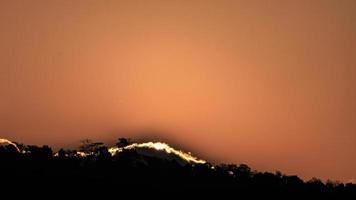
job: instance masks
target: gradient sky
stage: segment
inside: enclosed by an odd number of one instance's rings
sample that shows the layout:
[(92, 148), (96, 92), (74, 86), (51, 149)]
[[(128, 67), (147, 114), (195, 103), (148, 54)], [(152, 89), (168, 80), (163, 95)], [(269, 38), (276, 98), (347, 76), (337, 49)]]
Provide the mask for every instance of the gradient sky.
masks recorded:
[(356, 1), (349, 0), (252, 1), (207, 1), (96, 1), (0, 0), (0, 137), (29, 144), (48, 144), (55, 147), (77, 145), (81, 139), (112, 140), (120, 136), (139, 137), (142, 130), (159, 130), (156, 136), (173, 141), (197, 152), (205, 158), (223, 162), (246, 163), (258, 170), (280, 170), (288, 174), (297, 174), (304, 178), (316, 177), (346, 181), (356, 179)]

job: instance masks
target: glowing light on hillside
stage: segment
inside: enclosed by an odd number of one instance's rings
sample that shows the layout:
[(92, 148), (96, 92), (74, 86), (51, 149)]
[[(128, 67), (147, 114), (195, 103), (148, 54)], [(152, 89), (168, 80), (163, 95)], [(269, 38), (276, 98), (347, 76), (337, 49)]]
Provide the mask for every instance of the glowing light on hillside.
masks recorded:
[(13, 146), (19, 153), (20, 151), (20, 150), (15, 143), (12, 142), (6, 139), (4, 139), (0, 138), (0, 145), (4, 144)]
[[(180, 150), (177, 150), (169, 146), (168, 144), (160, 142), (148, 142), (146, 143), (134, 143), (130, 145), (123, 147), (120, 148), (116, 147), (112, 147), (107, 150), (113, 155), (113, 156), (121, 152), (125, 149), (130, 150), (128, 149), (145, 148), (152, 149), (158, 151), (163, 151), (167, 153), (167, 154), (171, 154), (177, 156), (182, 159), (190, 163), (203, 164), (207, 162), (205, 161), (197, 158), (193, 156), (192, 156), (190, 152), (186, 153)], [(16, 149), (19, 153), (20, 151), (16, 144), (6, 139), (1, 139), (0, 137), (0, 145), (2, 144), (11, 145), (16, 148)], [(91, 154), (89, 153), (90, 154), (83, 152), (80, 151), (76, 152), (76, 155), (80, 157), (85, 157)], [(56, 153), (55, 152), (54, 156), (58, 156), (60, 154)]]
[(109, 148), (109, 152), (113, 155), (117, 155), (115, 154), (122, 152), (123, 149), (129, 149), (142, 148), (146, 148), (153, 149), (159, 151), (164, 151), (169, 154), (173, 154), (189, 162), (200, 164), (202, 164), (206, 163), (206, 161), (199, 159), (193, 156), (190, 153), (186, 153), (182, 151), (178, 150), (175, 149), (169, 146), (168, 144), (159, 142), (148, 142), (146, 143), (134, 143), (125, 147), (121, 148), (115, 147)]
[(89, 155), (90, 154), (86, 154), (88, 153), (78, 151), (77, 154), (77, 155), (81, 157), (85, 157)]

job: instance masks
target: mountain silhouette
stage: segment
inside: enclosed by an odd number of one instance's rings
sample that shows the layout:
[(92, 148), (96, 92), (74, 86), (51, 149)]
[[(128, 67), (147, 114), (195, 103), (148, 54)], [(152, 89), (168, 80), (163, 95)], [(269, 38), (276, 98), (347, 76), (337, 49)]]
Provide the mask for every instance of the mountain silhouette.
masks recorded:
[(97, 194), (118, 197), (131, 196), (158, 197), (180, 197), (185, 198), (190, 197), (209, 198), (213, 197), (222, 198), (265, 198), (298, 199), (314, 198), (329, 199), (356, 199), (356, 185), (351, 183), (342, 183), (333, 181), (323, 182), (316, 178), (305, 181), (296, 176), (289, 176), (279, 172), (274, 173), (253, 171), (247, 164), (224, 164), (214, 165), (183, 151), (174, 149), (166, 143), (156, 142), (133, 143), (127, 139), (121, 137), (115, 147), (107, 147), (104, 143), (85, 140), (78, 150), (69, 150), (61, 149), (57, 152), (53, 152), (49, 146), (40, 146), (18, 144), (5, 139), (0, 139), (0, 192), (12, 190), (19, 191), (45, 191), (55, 194), (77, 193), (82, 197)]

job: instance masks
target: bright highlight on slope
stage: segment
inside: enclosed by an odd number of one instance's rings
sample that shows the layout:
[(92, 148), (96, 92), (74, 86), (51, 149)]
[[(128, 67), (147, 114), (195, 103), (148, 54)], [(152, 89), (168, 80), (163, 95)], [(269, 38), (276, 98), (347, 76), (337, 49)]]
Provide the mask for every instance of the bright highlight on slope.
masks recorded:
[(182, 151), (178, 150), (175, 149), (169, 146), (168, 144), (159, 142), (148, 142), (146, 143), (134, 143), (127, 146), (121, 148), (115, 147), (109, 148), (109, 152), (113, 155), (122, 152), (123, 149), (127, 149), (144, 148), (153, 149), (157, 151), (164, 151), (169, 154), (172, 154), (178, 156), (188, 162), (193, 163), (202, 164), (206, 163), (206, 161), (199, 159), (193, 156), (189, 153), (186, 153)]
[(4, 145), (4, 144), (6, 145), (10, 145), (14, 147), (19, 153), (20, 151), (16, 144), (6, 139), (4, 139), (0, 138), (0, 145)]
[[(177, 150), (165, 143), (159, 142), (147, 142), (145, 143), (135, 143), (128, 145), (124, 147), (114, 147), (108, 148), (108, 150), (112, 156), (113, 156), (121, 152), (125, 149), (127, 150), (134, 149), (148, 149), (166, 153), (173, 156), (176, 156), (185, 161), (189, 163), (202, 164), (206, 163), (206, 161), (204, 160), (199, 159), (191, 155), (191, 153), (186, 153), (180, 150)], [(16, 144), (6, 139), (4, 139), (0, 138), (0, 145), (10, 145), (14, 147), (19, 153), (20, 151)], [(91, 154), (83, 152), (77, 150), (76, 154), (81, 157), (85, 157)], [(56, 153), (55, 156), (58, 156), (58, 153)]]

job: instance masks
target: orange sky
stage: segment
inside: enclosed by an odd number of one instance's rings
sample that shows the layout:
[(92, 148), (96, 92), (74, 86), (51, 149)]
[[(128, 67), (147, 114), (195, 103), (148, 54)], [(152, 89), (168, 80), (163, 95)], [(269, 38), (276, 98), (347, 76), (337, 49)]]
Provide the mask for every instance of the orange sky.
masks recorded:
[(55, 147), (77, 145), (81, 139), (113, 140), (119, 136), (143, 136), (138, 134), (124, 134), (128, 130), (161, 130), (157, 136), (175, 142), (193, 150), (208, 158), (223, 162), (244, 162), (259, 170), (280, 170), (288, 174), (297, 174), (305, 178), (317, 177), (347, 181), (356, 178), (356, 18), (356, 1), (351, 0), (259, 1), (165, 1), (67, 1), (57, 0), (51, 1), (1, 0), (0, 8), (0, 137), (31, 144), (49, 144)]

